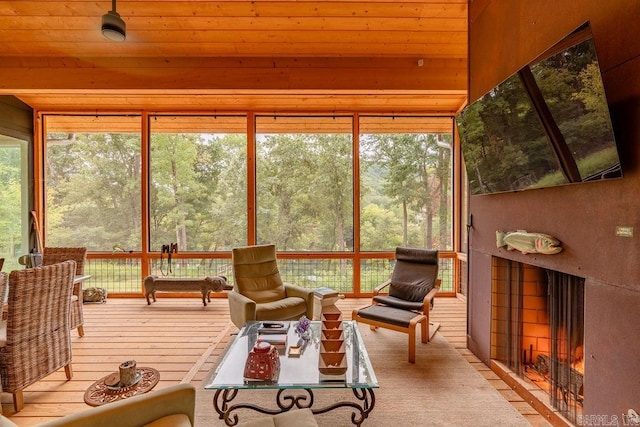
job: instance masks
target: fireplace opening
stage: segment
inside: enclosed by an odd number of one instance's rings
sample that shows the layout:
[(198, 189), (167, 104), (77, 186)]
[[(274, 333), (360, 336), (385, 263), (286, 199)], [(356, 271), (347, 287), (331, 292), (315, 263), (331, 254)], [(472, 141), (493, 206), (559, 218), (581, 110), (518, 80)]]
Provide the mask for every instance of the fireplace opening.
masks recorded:
[(582, 412), (582, 404), (584, 397), (584, 279), (579, 277), (509, 260), (494, 257), (494, 270), (492, 288), (492, 337), (491, 356), (522, 379), (534, 384), (548, 395), (548, 404), (574, 425)]

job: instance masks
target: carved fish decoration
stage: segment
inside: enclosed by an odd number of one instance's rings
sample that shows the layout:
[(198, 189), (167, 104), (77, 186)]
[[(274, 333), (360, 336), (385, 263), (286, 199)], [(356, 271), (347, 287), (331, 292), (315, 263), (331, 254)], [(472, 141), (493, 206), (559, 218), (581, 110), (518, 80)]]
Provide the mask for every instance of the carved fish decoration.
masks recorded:
[(514, 232), (506, 232), (496, 231), (496, 243), (498, 248), (506, 246), (507, 250), (517, 250), (525, 254), (535, 253), (544, 254), (556, 254), (562, 251), (561, 242), (554, 237), (547, 234), (539, 233), (530, 233), (523, 230), (519, 230)]

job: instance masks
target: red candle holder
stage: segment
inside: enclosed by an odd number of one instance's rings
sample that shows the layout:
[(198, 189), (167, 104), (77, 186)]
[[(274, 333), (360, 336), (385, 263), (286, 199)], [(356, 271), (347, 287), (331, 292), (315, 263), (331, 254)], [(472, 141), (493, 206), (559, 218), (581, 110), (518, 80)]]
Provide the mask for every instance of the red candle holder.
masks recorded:
[(254, 380), (273, 381), (277, 379), (279, 374), (280, 366), (279, 354), (277, 348), (266, 342), (258, 342), (250, 352), (245, 363), (244, 378)]

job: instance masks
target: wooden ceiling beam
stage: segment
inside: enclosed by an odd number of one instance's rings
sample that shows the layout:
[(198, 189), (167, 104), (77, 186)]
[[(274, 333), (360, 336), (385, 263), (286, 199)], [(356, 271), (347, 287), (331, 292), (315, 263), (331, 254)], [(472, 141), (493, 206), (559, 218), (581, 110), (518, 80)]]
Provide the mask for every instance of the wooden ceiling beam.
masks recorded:
[[(247, 134), (247, 121), (245, 115), (214, 115), (210, 114), (196, 115), (149, 115), (150, 132), (183, 133), (236, 133)], [(275, 121), (273, 115), (256, 115), (256, 134), (276, 133), (352, 133), (352, 115), (323, 115), (319, 113), (309, 117), (278, 115)], [(130, 132), (139, 133), (141, 129), (141, 117), (120, 115), (68, 114), (62, 115), (42, 114), (46, 122), (46, 129), (48, 133)], [(360, 130), (361, 134), (382, 133), (427, 133), (451, 133), (453, 125), (451, 117), (417, 117), (378, 115), (362, 115), (360, 119)], [(47, 142), (55, 143), (61, 136), (55, 136)], [(68, 141), (68, 135), (61, 138)]]
[(5, 59), (0, 71), (0, 91), (8, 94), (51, 89), (56, 90), (167, 90), (389, 90), (438, 90), (442, 91), (466, 89), (467, 78), (464, 60), (430, 61), (419, 66), (417, 59), (396, 58), (385, 60), (379, 58), (372, 62), (355, 60), (348, 58), (323, 60), (322, 58), (304, 59), (270, 60), (201, 58), (197, 60), (187, 61), (181, 58), (168, 59), (130, 60), (129, 65), (122, 65), (124, 61), (101, 61), (93, 59), (51, 59), (45, 58), (28, 60), (10, 57)]
[(466, 101), (466, 91), (419, 91), (409, 94), (405, 93), (401, 94), (382, 91), (369, 91), (365, 94), (354, 92), (324, 93), (269, 91), (227, 91), (215, 93), (203, 93), (191, 91), (169, 94), (164, 91), (148, 91), (144, 93), (115, 93), (111, 91), (99, 91), (89, 94), (59, 91), (24, 93), (17, 95), (22, 101), (38, 110), (74, 112), (84, 114), (100, 112), (169, 112), (207, 114), (236, 112), (243, 114), (249, 111), (266, 113), (287, 112), (315, 113), (322, 112), (357, 112), (361, 113), (451, 115), (455, 114)]
[[(315, 31), (369, 31), (373, 29), (384, 31), (418, 31), (425, 32), (430, 31), (445, 34), (466, 33), (466, 19), (449, 18), (402, 17), (390, 19), (386, 17), (369, 17), (365, 18), (349, 17), (302, 17), (294, 16), (272, 17), (214, 17), (192, 16), (187, 19), (178, 19), (174, 16), (134, 17), (126, 18), (127, 29), (135, 35), (144, 31), (163, 30), (171, 33), (191, 30), (214, 31)], [(100, 34), (97, 16), (6, 16), (0, 15), (0, 29), (13, 32), (18, 31), (40, 31), (44, 28), (65, 28), (56, 34), (65, 35), (70, 34), (74, 31), (90, 31)], [(25, 33), (20, 37), (13, 37), (17, 40), (24, 40)], [(46, 36), (55, 36), (54, 32), (48, 32)], [(29, 38), (33, 38), (34, 34), (25, 34)]]
[(266, 41), (243, 42), (239, 39), (234, 42), (203, 42), (177, 41), (166, 43), (115, 43), (105, 44), (104, 40), (83, 42), (50, 41), (17, 41), (3, 46), (5, 57), (18, 56), (50, 56), (53, 51), (56, 55), (82, 57), (95, 55), (114, 58), (133, 57), (223, 57), (227, 56), (244, 57), (398, 57), (466, 59), (466, 43), (432, 43), (380, 42), (376, 43), (370, 42), (354, 43), (346, 36), (328, 42), (312, 41), (285, 43)]
[[(213, 17), (280, 17), (284, 16), (317, 17), (325, 16), (338, 17), (414, 17), (455, 18), (467, 12), (467, 0), (429, 1), (420, 0), (395, 2), (387, 0), (359, 1), (246, 1), (231, 1), (227, 0), (217, 1), (177, 1), (173, 0), (163, 1), (148, 1), (128, 0), (119, 2), (117, 9), (124, 19), (131, 17), (173, 16), (178, 17), (208, 16)], [(110, 2), (104, 1), (83, 0), (61, 1), (39, 0), (41, 1), (26, 1), (0, 2), (0, 16), (88, 16), (99, 17), (111, 8)]]

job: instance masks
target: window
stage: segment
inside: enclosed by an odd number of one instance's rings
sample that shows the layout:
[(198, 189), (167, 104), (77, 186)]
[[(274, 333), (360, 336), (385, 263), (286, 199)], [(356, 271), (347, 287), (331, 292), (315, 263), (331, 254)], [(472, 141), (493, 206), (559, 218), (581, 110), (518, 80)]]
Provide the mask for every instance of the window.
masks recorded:
[[(455, 289), (453, 247), (453, 117), (398, 117), (350, 114), (309, 116), (249, 114), (194, 114), (144, 113), (140, 115), (43, 115), (44, 154), (45, 240), (49, 246), (88, 246), (89, 252), (88, 271), (95, 286), (103, 287), (113, 294), (140, 293), (142, 279), (151, 274), (185, 277), (224, 275), (232, 282), (231, 249), (250, 244), (276, 244), (281, 274), (285, 280), (309, 288), (327, 286), (347, 294), (369, 293), (390, 276), (395, 246), (410, 246), (440, 250), (441, 291), (450, 292)], [(162, 245), (178, 244), (178, 251), (169, 268), (168, 258), (161, 253)]]
[(28, 235), (28, 195), (27, 191), (28, 177), (27, 142), (4, 135), (0, 135), (0, 188), (0, 241), (0, 257), (5, 259), (3, 270), (8, 271), (20, 268), (17, 261), (18, 257), (29, 252)]
[(45, 219), (46, 241), (47, 246), (86, 246), (89, 251), (138, 251), (141, 247), (141, 120), (139, 116), (45, 116), (45, 143), (46, 215)]
[(301, 117), (271, 116), (256, 118), (256, 152), (257, 184), (256, 223), (258, 243), (274, 243), (279, 251), (353, 251), (353, 160), (352, 117)]
[(180, 251), (229, 251), (235, 246), (246, 245), (247, 239), (247, 168), (247, 120), (245, 116), (151, 116), (150, 121), (151, 142), (150, 148), (150, 222), (151, 250), (160, 251), (163, 245), (176, 242)]
[(410, 246), (431, 249), (452, 250), (452, 159), (453, 143), (451, 118), (405, 117), (360, 117), (360, 201), (361, 251), (391, 251), (397, 246)]

